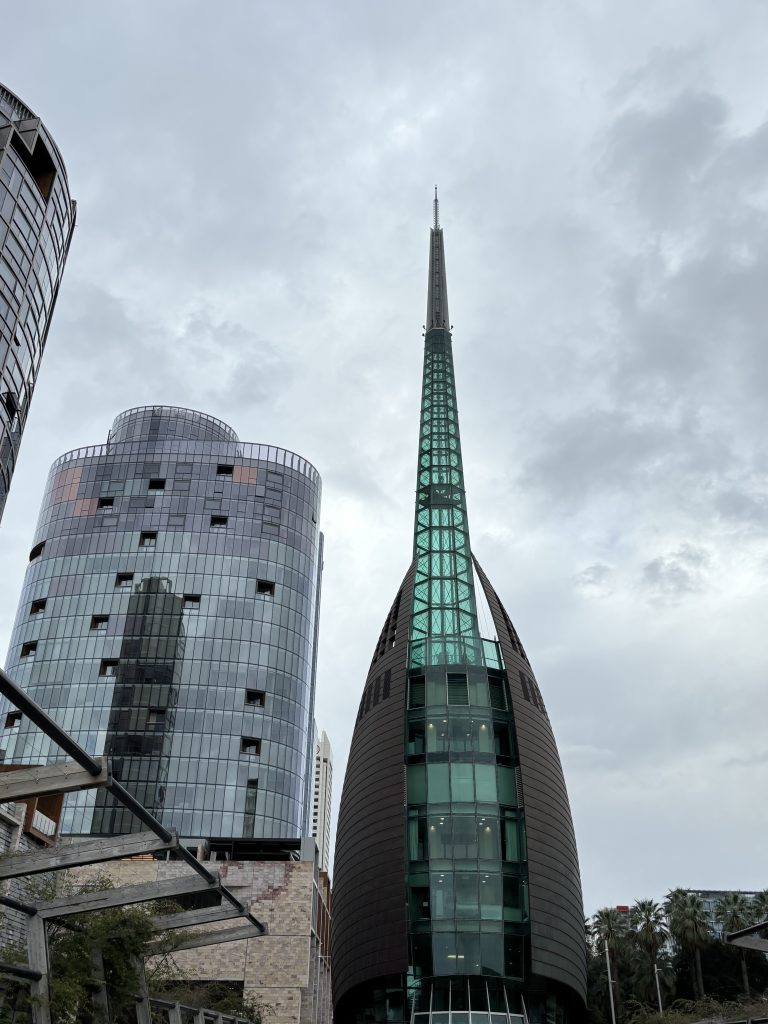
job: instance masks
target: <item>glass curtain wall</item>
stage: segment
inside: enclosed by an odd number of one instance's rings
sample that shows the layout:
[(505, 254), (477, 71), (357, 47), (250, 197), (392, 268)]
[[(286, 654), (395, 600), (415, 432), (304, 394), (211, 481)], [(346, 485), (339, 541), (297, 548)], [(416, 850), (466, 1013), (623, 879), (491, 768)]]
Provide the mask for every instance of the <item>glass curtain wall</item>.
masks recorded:
[[(107, 444), (69, 452), (51, 468), (7, 659), (8, 673), (92, 754), (109, 754), (117, 777), (182, 837), (283, 838), (301, 835), (310, 811), (312, 764), (310, 746), (314, 690), (321, 542), (319, 529), (320, 477), (306, 460), (281, 448), (242, 443), (227, 425), (196, 411), (153, 406), (129, 411), (116, 419)], [(67, 799), (63, 830), (74, 834), (142, 829), (92, 790)], [(56, 748), (22, 716), (8, 712), (1, 741), (5, 763), (42, 763), (62, 757)]]
[(4, 508), (45, 345), (50, 322), (74, 226), (76, 206), (69, 193), (65, 167), (55, 144), (37, 117), (9, 91), (0, 84), (0, 519)]

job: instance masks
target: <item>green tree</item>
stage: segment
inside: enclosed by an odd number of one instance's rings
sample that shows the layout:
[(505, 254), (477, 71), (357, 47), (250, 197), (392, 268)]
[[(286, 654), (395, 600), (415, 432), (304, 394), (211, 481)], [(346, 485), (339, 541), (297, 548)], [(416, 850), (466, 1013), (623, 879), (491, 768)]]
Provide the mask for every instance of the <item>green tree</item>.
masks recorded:
[[(151, 995), (163, 994), (172, 979), (183, 978), (183, 973), (173, 960), (173, 949), (191, 934), (176, 930), (159, 934), (155, 929), (152, 920), (155, 915), (180, 910), (177, 905), (168, 901), (155, 901), (138, 907), (119, 907), (50, 921), (48, 928), (48, 943), (51, 967), (50, 1006), (53, 1024), (104, 1024), (104, 1013), (94, 1004), (94, 994), (105, 989), (112, 1024), (135, 1024), (136, 995), (140, 990), (144, 960), (152, 957), (152, 968), (146, 973)], [(98, 891), (114, 887), (108, 876), (101, 874), (84, 885), (76, 885), (69, 873), (61, 872), (56, 875), (26, 880), (25, 894), (30, 901), (49, 900), (68, 893)], [(211, 995), (211, 1001), (190, 1004), (250, 1018), (256, 1024), (260, 1024), (270, 1008), (222, 986), (201, 987), (200, 996)], [(29, 987), (5, 986), (11, 998), (0, 1004), (0, 1024), (28, 1019)], [(0, 960), (26, 963), (26, 949), (8, 946), (0, 951)]]
[(757, 893), (752, 899), (752, 904), (754, 919), (754, 923), (758, 923), (768, 921), (768, 888)]
[(669, 937), (669, 933), (663, 908), (660, 904), (651, 899), (641, 899), (636, 901), (630, 911), (629, 925), (631, 933), (636, 943), (654, 960)]
[[(725, 933), (737, 931), (748, 926), (753, 920), (754, 906), (742, 892), (727, 892), (717, 902), (715, 909), (715, 917)], [(750, 995), (750, 988), (745, 949), (739, 948), (741, 968), (743, 995), (748, 999)]]
[(627, 949), (627, 920), (625, 914), (615, 908), (608, 907), (597, 910), (592, 920), (592, 932), (598, 952), (603, 954), (607, 948), (610, 957), (616, 1012), (618, 1018), (623, 1017), (623, 1000), (621, 990), (620, 966), (626, 955)]
[[(630, 934), (635, 948), (631, 957), (632, 977), (632, 987), (635, 998), (649, 1004), (657, 1004), (656, 974), (660, 953), (669, 937), (669, 933), (663, 908), (660, 904), (651, 899), (642, 899), (636, 901), (630, 911)], [(663, 964), (659, 969), (659, 988), (663, 987), (670, 990), (674, 984), (674, 974), (669, 961), (666, 957)]]
[(709, 923), (702, 900), (694, 893), (678, 888), (670, 891), (665, 900), (665, 908), (669, 922), (670, 933), (677, 943), (692, 954), (695, 966), (695, 990), (698, 999), (704, 999), (705, 995), (701, 963), (701, 951), (711, 940)]

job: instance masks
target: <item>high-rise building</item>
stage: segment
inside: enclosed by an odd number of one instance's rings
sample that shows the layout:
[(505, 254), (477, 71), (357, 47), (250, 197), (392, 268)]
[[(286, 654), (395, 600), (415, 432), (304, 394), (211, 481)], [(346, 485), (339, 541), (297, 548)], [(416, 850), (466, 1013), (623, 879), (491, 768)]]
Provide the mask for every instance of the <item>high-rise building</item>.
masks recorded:
[[(583, 1017), (586, 986), (584, 928), (576, 843), (562, 770), (548, 714), (527, 655), (507, 613), (470, 549), (448, 309), (443, 235), (436, 204), (431, 236), (413, 559), (382, 628), (360, 703), (341, 800), (334, 866), (333, 962), (335, 1019), (350, 1024), (371, 1020), (499, 1024), (513, 1019), (562, 1024)], [(478, 624), (478, 602), (486, 600), (496, 637), (484, 639)]]
[[(231, 427), (203, 413), (179, 408), (152, 406), (128, 410), (115, 419), (106, 444), (71, 451), (57, 460), (50, 471), (10, 646), (7, 668), (16, 681), (92, 754), (109, 754), (114, 775), (159, 819), (188, 840), (211, 840), (211, 854), (246, 858), (255, 841), (301, 837), (310, 818), (316, 642), (322, 550), (319, 516), (321, 482), (317, 471), (302, 457), (276, 447), (241, 442)], [(71, 834), (120, 833), (144, 827), (103, 791), (90, 790), (67, 798), (61, 831)], [(41, 732), (14, 710), (7, 713), (2, 743), (6, 763), (45, 763), (63, 756)]]
[(312, 824), (312, 834), (316, 839), (319, 852), (319, 866), (322, 871), (328, 872), (331, 838), (332, 782), (332, 749), (327, 735), (324, 730), (315, 747), (315, 755)]
[(70, 197), (65, 166), (55, 143), (39, 118), (6, 88), (0, 84), (0, 519), (5, 505), (69, 247), (75, 220), (76, 204)]

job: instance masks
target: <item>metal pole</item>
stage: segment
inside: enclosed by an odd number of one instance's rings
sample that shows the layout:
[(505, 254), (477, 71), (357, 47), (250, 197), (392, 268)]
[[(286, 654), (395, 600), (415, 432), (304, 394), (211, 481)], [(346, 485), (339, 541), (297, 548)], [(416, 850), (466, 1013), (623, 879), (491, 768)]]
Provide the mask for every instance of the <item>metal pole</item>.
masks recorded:
[(654, 961), (654, 971), (658, 1002), (660, 1016), (663, 1016), (663, 1012), (662, 999), (660, 990), (659, 977), (659, 970), (657, 965)]
[(605, 952), (607, 968), (608, 983), (610, 1002), (612, 1024), (616, 1024), (616, 1020), (613, 989), (613, 982), (611, 974), (611, 970), (608, 944), (606, 941), (605, 946)]

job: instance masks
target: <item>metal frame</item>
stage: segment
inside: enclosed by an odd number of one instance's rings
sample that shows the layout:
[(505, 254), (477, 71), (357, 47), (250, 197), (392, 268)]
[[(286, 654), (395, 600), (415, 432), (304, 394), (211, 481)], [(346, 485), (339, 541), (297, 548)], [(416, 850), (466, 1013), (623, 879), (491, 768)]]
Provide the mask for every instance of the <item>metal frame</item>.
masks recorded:
[[(75, 761), (36, 767), (0, 774), (0, 804), (54, 792), (69, 792), (86, 788), (103, 787), (150, 829), (150, 833), (100, 838), (36, 855), (21, 855), (8, 858), (0, 869), (0, 879), (110, 860), (143, 852), (173, 850), (199, 877), (166, 879), (146, 885), (130, 886), (61, 898), (31, 906), (7, 896), (0, 897), (0, 902), (27, 915), (28, 966), (0, 964), (0, 972), (30, 981), (33, 1024), (50, 1024), (47, 920), (192, 892), (217, 891), (228, 905), (155, 918), (155, 927), (174, 928), (242, 917), (246, 924), (218, 932), (193, 935), (179, 945), (180, 949), (267, 935), (267, 929), (233, 893), (180, 842), (175, 831), (167, 829), (111, 775), (106, 757), (93, 758), (0, 668), (0, 692)], [(145, 993), (137, 1006), (138, 1019), (146, 1020), (150, 1002)], [(201, 1009), (199, 1019), (204, 1020), (206, 1011)]]
[[(104, 778), (104, 760), (93, 758), (0, 668), (0, 693), (7, 698), (62, 749), (95, 780)], [(175, 834), (167, 829), (115, 779), (109, 774), (106, 782), (94, 781), (94, 785), (105, 785), (116, 799), (132, 812), (157, 836), (165, 843), (172, 843)], [(178, 856), (211, 885), (219, 887), (223, 898), (240, 910), (261, 935), (266, 934), (267, 929), (242, 903), (227, 887), (219, 884), (218, 876), (213, 874), (183, 845), (177, 845)], [(4, 780), (0, 780), (0, 802), (11, 799), (4, 795), (2, 785)], [(8, 773), (12, 777), (15, 773)]]

